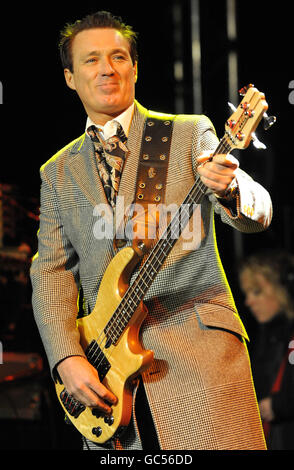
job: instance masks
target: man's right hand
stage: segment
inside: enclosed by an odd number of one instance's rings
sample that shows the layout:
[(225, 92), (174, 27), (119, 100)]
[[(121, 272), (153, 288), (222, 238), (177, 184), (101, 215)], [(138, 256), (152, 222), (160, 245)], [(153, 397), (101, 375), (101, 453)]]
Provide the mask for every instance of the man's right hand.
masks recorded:
[[(60, 362), (57, 367), (58, 372), (63, 383), (68, 393), (83, 404), (89, 407), (99, 408), (103, 412), (107, 414), (111, 414), (111, 409), (110, 404), (116, 404), (117, 400), (114, 394), (101, 383), (99, 379), (97, 370), (82, 356), (70, 356)], [(110, 403), (108, 405), (104, 400)]]

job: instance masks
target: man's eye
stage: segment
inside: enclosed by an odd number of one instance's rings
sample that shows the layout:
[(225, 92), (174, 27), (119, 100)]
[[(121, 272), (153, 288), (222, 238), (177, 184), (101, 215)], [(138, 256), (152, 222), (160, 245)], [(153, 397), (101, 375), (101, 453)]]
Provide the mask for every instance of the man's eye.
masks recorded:
[(125, 57), (122, 55), (116, 55), (112, 57), (114, 58), (112, 59), (117, 60), (125, 60)]
[(92, 63), (96, 62), (96, 58), (90, 58), (86, 60), (86, 63)]

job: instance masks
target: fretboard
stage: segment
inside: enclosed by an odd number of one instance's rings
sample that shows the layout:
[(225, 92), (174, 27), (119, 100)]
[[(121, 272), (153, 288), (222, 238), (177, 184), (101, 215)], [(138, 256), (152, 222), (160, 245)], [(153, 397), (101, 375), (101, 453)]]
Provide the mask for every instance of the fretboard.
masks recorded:
[[(200, 204), (207, 190), (206, 186), (199, 177), (195, 182), (185, 199), (174, 215), (164, 232), (151, 250), (133, 283), (130, 285), (116, 310), (107, 324), (104, 330), (108, 340), (113, 344), (117, 342), (133, 315), (149, 289), (165, 260), (182, 233), (193, 213), (197, 205)], [(225, 154), (229, 153), (231, 149), (224, 136), (212, 156), (218, 154)]]

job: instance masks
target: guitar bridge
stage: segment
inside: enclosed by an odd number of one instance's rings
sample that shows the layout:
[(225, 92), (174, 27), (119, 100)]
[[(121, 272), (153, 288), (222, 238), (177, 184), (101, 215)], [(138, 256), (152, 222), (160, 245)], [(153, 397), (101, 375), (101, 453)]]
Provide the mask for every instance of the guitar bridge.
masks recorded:
[(64, 388), (60, 394), (60, 397), (63, 404), (69, 414), (75, 418), (78, 418), (80, 414), (84, 411), (86, 407), (67, 392), (65, 388)]

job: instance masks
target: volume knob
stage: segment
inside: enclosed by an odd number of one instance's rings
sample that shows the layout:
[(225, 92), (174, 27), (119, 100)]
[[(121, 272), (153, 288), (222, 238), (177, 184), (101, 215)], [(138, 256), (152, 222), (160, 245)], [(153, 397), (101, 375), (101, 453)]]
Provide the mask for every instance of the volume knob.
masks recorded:
[(92, 429), (92, 434), (93, 434), (97, 437), (98, 437), (102, 434), (102, 430), (101, 427), (95, 427), (93, 428)]
[(114, 423), (114, 417), (112, 416), (105, 416), (104, 418), (104, 422), (110, 426)]

